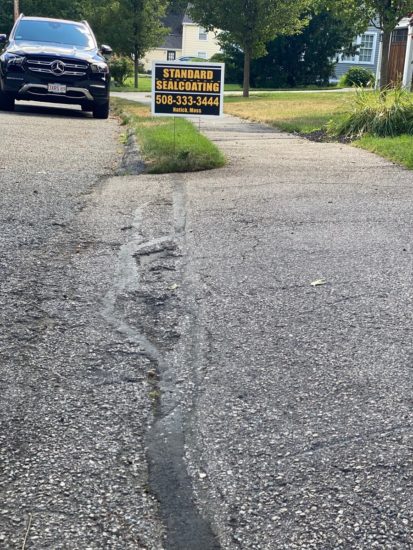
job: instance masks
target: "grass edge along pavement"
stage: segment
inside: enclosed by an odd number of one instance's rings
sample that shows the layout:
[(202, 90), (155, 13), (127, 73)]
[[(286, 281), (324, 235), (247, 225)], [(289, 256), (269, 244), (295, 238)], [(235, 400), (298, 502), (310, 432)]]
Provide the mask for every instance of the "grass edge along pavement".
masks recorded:
[[(231, 96), (225, 98), (225, 112), (251, 121), (264, 123), (284, 131), (296, 133), (320, 141), (335, 141), (327, 136), (327, 125), (331, 122), (338, 123), (350, 112), (355, 93), (316, 93), (308, 94), (297, 92), (286, 92), (275, 95), (263, 93), (246, 98)], [(352, 140), (350, 144), (357, 147), (365, 149), (391, 161), (404, 166), (409, 169), (413, 169), (413, 134), (403, 134), (395, 137), (380, 137), (368, 135)]]
[(184, 118), (151, 116), (149, 107), (140, 103), (112, 97), (112, 109), (121, 119), (123, 124), (132, 128), (139, 143), (141, 152), (147, 173), (153, 173), (191, 172), (218, 168), (224, 166), (226, 162), (225, 156), (211, 141), (201, 134), (192, 122)]
[[(138, 88), (134, 87), (134, 77), (129, 77), (125, 80), (125, 84), (122, 86), (118, 86), (112, 80), (111, 87), (111, 91), (116, 92), (151, 92), (152, 88), (152, 79), (151, 75), (145, 74), (139, 74), (138, 83)], [(224, 91), (229, 92), (242, 92), (243, 88), (242, 84), (237, 84), (225, 83), (224, 87)], [(250, 91), (253, 92), (257, 91), (262, 92), (279, 91), (279, 89), (263, 88), (257, 88), (251, 87)], [(320, 90), (320, 86), (307, 86), (297, 89), (306, 90), (311, 90), (315, 91)], [(343, 86), (328, 86), (323, 89), (332, 90)], [(292, 91), (289, 88), (287, 91)]]

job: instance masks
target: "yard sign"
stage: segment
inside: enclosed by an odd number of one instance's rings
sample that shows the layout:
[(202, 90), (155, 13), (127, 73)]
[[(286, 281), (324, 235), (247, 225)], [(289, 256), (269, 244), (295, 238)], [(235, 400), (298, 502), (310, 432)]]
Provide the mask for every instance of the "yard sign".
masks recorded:
[(154, 62), (152, 69), (152, 114), (156, 115), (182, 117), (194, 116), (199, 117), (213, 117), (222, 116), (223, 110), (224, 64), (212, 63), (178, 62)]

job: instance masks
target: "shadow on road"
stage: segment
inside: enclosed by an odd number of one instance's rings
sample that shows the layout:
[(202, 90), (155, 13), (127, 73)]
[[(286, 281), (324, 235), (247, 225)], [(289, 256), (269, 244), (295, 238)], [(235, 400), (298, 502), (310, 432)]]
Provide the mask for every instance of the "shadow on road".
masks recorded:
[(33, 116), (38, 115), (71, 118), (92, 118), (92, 114), (88, 112), (83, 112), (79, 106), (74, 105), (54, 104), (38, 103), (34, 104), (25, 102), (16, 102), (14, 114), (34, 115)]

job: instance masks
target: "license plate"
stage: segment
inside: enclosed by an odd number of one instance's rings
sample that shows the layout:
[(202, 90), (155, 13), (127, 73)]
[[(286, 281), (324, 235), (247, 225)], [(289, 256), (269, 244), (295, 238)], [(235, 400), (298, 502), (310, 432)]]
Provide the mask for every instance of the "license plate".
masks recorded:
[(50, 93), (65, 94), (67, 90), (67, 89), (66, 85), (56, 84), (50, 84), (49, 82), (48, 87), (48, 92)]

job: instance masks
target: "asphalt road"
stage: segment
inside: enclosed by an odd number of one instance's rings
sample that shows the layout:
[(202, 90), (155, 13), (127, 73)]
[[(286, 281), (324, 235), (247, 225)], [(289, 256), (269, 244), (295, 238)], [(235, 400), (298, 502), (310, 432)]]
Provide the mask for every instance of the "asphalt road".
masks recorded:
[(228, 117), (202, 128), (225, 152), (229, 161), (224, 169), (199, 174), (120, 177), (121, 151), (117, 121), (98, 122), (78, 112), (63, 115), (24, 108), (15, 114), (0, 114), (0, 182), (1, 186), (0, 389), (0, 548), (67, 549), (133, 548), (157, 550), (262, 549), (413, 549), (412, 378), (412, 173), (367, 153), (344, 145), (314, 143)]
[(134, 200), (127, 186), (118, 178), (109, 179), (121, 164), (122, 151), (117, 120), (97, 121), (77, 110), (18, 105), (17, 113), (0, 113), (0, 186), (1, 190), (0, 291), (0, 549), (30, 548), (42, 550), (161, 548), (162, 528), (157, 519), (157, 504), (149, 493), (144, 439), (152, 408), (148, 373), (152, 364), (138, 343), (124, 335), (116, 314), (123, 301), (122, 264), (118, 259), (133, 222), (130, 215)]

